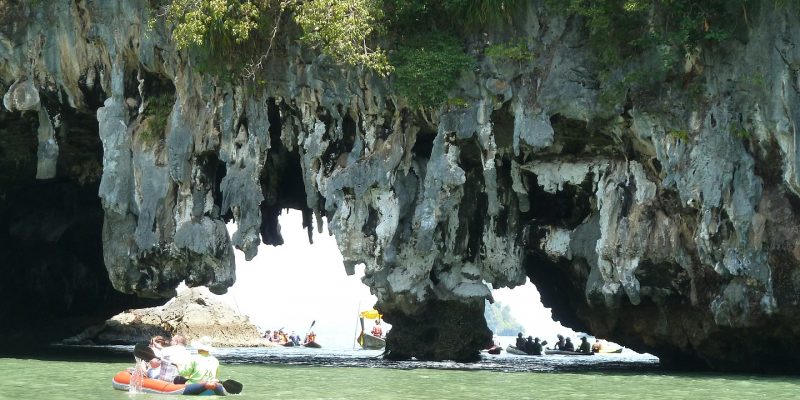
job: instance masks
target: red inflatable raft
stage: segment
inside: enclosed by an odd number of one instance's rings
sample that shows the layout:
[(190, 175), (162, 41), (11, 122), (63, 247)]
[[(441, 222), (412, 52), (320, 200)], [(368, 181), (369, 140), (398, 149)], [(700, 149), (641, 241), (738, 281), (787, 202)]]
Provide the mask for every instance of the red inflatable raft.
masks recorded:
[[(193, 385), (192, 390), (184, 394), (187, 384), (176, 384), (156, 379), (144, 378), (142, 385), (142, 392), (146, 393), (169, 394), (181, 395), (182, 394), (203, 395), (211, 395), (220, 394), (224, 395), (224, 392), (220, 393), (215, 393), (215, 391), (206, 387), (200, 386), (198, 391), (198, 384)], [(126, 370), (118, 373), (112, 378), (112, 385), (114, 389), (125, 391), (129, 391), (131, 379), (131, 375), (130, 371)], [(200, 385), (205, 385), (201, 383)]]

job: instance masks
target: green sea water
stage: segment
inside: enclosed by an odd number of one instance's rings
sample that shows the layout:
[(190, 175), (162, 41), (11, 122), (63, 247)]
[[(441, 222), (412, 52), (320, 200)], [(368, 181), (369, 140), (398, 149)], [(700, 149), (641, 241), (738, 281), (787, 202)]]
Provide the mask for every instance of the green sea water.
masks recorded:
[[(429, 368), (415, 368), (412, 363), (401, 368), (384, 367), (378, 362), (369, 366), (324, 366), (285, 364), (275, 360), (266, 364), (242, 364), (224, 365), (223, 376), (244, 383), (244, 391), (235, 399), (461, 399), (764, 399), (800, 399), (800, 378), (740, 375), (663, 373), (656, 370), (630, 371), (540, 372), (536, 371), (506, 372), (476, 368), (469, 370)], [(112, 389), (111, 379), (115, 373), (132, 364), (124, 362), (70, 361), (49, 361), (15, 358), (0, 358), (0, 399), (131, 399), (140, 400), (163, 399), (166, 395), (132, 394)]]

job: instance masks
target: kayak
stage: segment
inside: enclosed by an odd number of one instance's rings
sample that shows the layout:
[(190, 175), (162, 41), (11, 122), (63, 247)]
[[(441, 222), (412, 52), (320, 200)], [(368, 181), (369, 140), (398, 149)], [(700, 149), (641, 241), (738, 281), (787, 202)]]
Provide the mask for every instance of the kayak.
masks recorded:
[(521, 355), (530, 355), (514, 346), (510, 345), (508, 345), (506, 349), (506, 352), (510, 354)]
[(502, 349), (502, 347), (497, 345), (495, 345), (488, 349), (486, 349), (488, 354), (496, 355), (501, 353)]
[(314, 348), (321, 348), (321, 345), (314, 341), (310, 341), (303, 344), (302, 345), (303, 347)]
[(590, 356), (594, 354), (594, 353), (589, 352), (589, 353), (578, 352), (574, 351), (560, 350), (553, 350), (547, 349), (543, 351), (545, 355), (558, 355), (579, 356)]
[[(145, 393), (180, 395), (225, 395), (225, 392), (221, 384), (215, 384), (217, 392), (213, 389), (208, 388), (205, 383), (189, 384), (176, 384), (157, 379), (143, 378), (141, 391)], [(112, 387), (117, 390), (126, 391), (130, 391), (131, 372), (127, 370), (117, 373), (112, 379)]]
[(621, 348), (613, 349), (614, 350), (610, 349), (601, 348), (600, 350), (596, 351), (595, 352), (595, 353), (608, 354), (617, 354), (622, 353), (623, 348), (619, 347)]

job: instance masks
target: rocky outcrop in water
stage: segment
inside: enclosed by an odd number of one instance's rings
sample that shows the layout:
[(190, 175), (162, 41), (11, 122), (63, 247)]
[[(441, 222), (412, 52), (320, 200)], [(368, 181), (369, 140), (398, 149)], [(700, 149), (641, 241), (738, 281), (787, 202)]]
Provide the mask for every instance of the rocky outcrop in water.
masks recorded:
[[(0, 221), (7, 239), (46, 243), (53, 230), (20, 230), (13, 212), (25, 198), (19, 190), (37, 179), (57, 179), (71, 188), (97, 188), (103, 212), (102, 256), (112, 286), (119, 291), (154, 297), (170, 297), (180, 281), (222, 292), (235, 281), (233, 247), (253, 258), (259, 243), (282, 244), (276, 216), (286, 207), (301, 209), (310, 236), (315, 219), (327, 218), (350, 274), (357, 263), (366, 263), (365, 283), (371, 287), (392, 330), (386, 344), (391, 358), (471, 360), (491, 337), (483, 319), (483, 302), (492, 287), (515, 287), (529, 278), (538, 286), (544, 302), (564, 324), (659, 356), (665, 364), (683, 367), (754, 370), (791, 367), (797, 360), (797, 344), (783, 339), (797, 334), (800, 263), (796, 124), (800, 107), (800, 28), (796, 10), (759, 3), (748, 17), (747, 31), (724, 48), (705, 50), (686, 61), (684, 84), (665, 83), (648, 92), (608, 99), (599, 96), (605, 83), (590, 60), (578, 22), (550, 14), (535, 1), (518, 32), (535, 58), (528, 62), (494, 59), (483, 54), (487, 43), (506, 40), (499, 31), (465, 43), (481, 60), (475, 70), (463, 74), (453, 94), (465, 103), (432, 110), (411, 109), (391, 91), (390, 82), (364, 72), (334, 66), (283, 38), (282, 53), (267, 62), (264, 87), (234, 86), (193, 70), (162, 30), (146, 31), (148, 12), (145, 1), (114, 2), (56, 1), (36, 7), (1, 7), (0, 80), (6, 90), (0, 135), (3, 167)], [(98, 204), (76, 204), (67, 216), (79, 209), (99, 213)], [(238, 226), (230, 239), (223, 222), (232, 218)], [(56, 189), (45, 184), (43, 198), (52, 198)], [(167, 109), (145, 112), (166, 99)], [(45, 227), (48, 223), (34, 219), (25, 226)], [(102, 170), (98, 166), (99, 139), (102, 143)], [(46, 271), (57, 263), (40, 263)]]
[(176, 334), (181, 334), (189, 341), (205, 336), (212, 337), (214, 346), (223, 347), (246, 347), (273, 346), (268, 340), (262, 338), (258, 328), (250, 322), (248, 318), (237, 313), (229, 306), (203, 288), (193, 288), (182, 292), (163, 306), (141, 309), (131, 309), (114, 316), (103, 324), (88, 329), (73, 337), (63, 340), (63, 344), (127, 345), (149, 341), (153, 336), (160, 335), (168, 338)]

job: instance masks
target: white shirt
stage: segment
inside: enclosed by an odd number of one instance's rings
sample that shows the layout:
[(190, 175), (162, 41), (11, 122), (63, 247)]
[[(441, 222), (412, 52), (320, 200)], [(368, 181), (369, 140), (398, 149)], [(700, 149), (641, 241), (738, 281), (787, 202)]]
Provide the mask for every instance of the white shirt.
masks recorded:
[(162, 351), (162, 358), (167, 361), (177, 365), (178, 370), (183, 370), (190, 361), (191, 355), (189, 351), (185, 346), (181, 345), (175, 345), (166, 347)]

